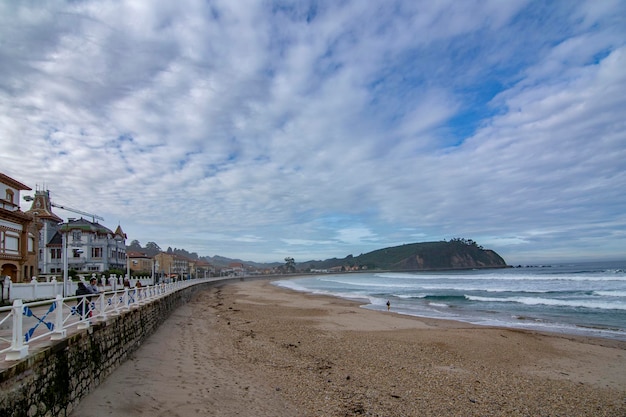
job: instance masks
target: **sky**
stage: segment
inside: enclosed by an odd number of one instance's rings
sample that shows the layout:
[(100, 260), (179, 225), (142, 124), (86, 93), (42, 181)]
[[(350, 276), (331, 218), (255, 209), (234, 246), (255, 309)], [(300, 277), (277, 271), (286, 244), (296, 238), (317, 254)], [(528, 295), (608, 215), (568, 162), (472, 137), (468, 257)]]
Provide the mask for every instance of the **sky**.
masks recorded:
[[(488, 1), (343, 0), (327, 1), (178, 0), (174, 2), (139, 0), (0, 1), (0, 171), (33, 188), (50, 191), (52, 202), (104, 217), (102, 224), (114, 230), (119, 224), (131, 240), (182, 249), (204, 256), (217, 255), (257, 262), (283, 262), (286, 256), (300, 262), (359, 254), (399, 244), (466, 238), (497, 252), (510, 264), (626, 259), (626, 1)], [(61, 218), (78, 217), (74, 213), (54, 209)]]

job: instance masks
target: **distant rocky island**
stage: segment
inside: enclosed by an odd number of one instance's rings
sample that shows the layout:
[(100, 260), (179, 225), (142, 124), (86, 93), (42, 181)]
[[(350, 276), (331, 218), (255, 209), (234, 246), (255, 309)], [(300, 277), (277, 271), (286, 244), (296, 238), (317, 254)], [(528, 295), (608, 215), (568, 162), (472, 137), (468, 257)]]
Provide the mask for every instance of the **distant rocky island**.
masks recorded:
[(311, 269), (328, 269), (340, 267), (357, 270), (389, 270), (393, 271), (406, 270), (433, 270), (487, 268), (502, 268), (507, 267), (505, 260), (493, 250), (485, 249), (474, 241), (470, 239), (455, 238), (449, 241), (415, 243), (381, 249), (354, 257), (350, 255), (342, 259), (335, 258), (322, 261), (315, 261), (301, 262), (297, 264), (299, 270)]

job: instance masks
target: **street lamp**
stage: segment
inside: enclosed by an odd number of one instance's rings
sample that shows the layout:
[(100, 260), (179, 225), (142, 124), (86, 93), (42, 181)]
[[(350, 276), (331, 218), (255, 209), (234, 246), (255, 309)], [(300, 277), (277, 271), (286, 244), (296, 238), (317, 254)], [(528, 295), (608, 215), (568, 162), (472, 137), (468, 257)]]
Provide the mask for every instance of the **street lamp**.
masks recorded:
[[(64, 298), (68, 296), (67, 281), (68, 283), (68, 262), (67, 239), (67, 226), (64, 231), (62, 226), (61, 226), (62, 234), (62, 249), (63, 255), (62, 253), (63, 259), (63, 296)], [(65, 224), (63, 223), (60, 224), (63, 225)]]
[[(119, 261), (120, 252), (117, 244), (118, 244), (125, 241), (124, 237), (118, 234), (116, 234), (114, 238), (117, 243), (116, 242), (117, 256), (116, 256), (118, 263)], [(126, 266), (127, 271), (128, 279), (130, 279), (130, 273), (129, 269), (130, 267), (128, 261), (128, 256), (126, 256)], [(124, 251), (125, 255), (126, 255), (126, 251)]]

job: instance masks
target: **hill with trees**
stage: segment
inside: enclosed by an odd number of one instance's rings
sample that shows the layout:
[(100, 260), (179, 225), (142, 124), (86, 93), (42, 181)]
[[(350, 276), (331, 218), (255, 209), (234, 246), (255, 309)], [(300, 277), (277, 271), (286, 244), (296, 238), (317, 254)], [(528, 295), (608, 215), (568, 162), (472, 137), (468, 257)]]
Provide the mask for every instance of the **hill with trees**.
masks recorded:
[(309, 261), (298, 264), (299, 269), (328, 269), (339, 266), (356, 267), (360, 269), (377, 270), (421, 270), (444, 269), (495, 268), (507, 266), (503, 258), (493, 250), (485, 249), (474, 241), (470, 239), (455, 238), (449, 241), (415, 243), (381, 249), (357, 256), (349, 255), (345, 258), (341, 259), (334, 258), (323, 261)]

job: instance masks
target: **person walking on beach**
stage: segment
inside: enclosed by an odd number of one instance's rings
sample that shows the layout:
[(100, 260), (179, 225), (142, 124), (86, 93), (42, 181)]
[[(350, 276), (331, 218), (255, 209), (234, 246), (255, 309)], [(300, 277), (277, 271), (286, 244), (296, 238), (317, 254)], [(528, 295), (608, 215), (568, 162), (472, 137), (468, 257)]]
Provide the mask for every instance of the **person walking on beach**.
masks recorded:
[(388, 299), (386, 304), (387, 306), (387, 310), (390, 311), (390, 302)]

